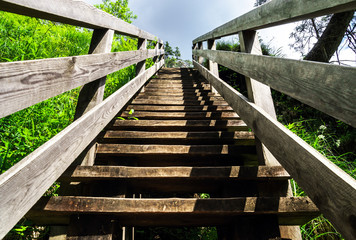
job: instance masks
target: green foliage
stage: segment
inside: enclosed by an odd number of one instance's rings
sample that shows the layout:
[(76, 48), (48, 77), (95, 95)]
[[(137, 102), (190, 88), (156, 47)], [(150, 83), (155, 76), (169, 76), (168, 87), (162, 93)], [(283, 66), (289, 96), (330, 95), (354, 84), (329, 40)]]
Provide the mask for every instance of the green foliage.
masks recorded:
[(137, 19), (137, 16), (134, 14), (133, 13), (128, 6), (128, 0), (117, 0), (114, 2), (113, 2), (110, 0), (103, 0), (103, 2), (102, 4), (94, 5), (98, 8), (117, 17), (129, 23), (132, 23), (132, 20)]

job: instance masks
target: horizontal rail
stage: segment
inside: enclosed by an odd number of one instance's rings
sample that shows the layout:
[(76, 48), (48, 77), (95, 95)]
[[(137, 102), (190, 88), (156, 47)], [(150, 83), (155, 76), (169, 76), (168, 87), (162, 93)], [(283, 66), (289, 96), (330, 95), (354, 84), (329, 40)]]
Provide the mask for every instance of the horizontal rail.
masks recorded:
[(193, 61), (195, 67), (200, 72), (239, 115), (254, 132), (259, 139), (271, 152), (288, 172), (305, 191), (321, 211), (335, 226), (343, 235), (347, 239), (356, 239), (356, 181), (350, 176), (331, 162), (276, 120), (271, 117), (263, 110), (250, 101), (241, 94), (201, 65), (195, 61)]
[(265, 84), (276, 90), (286, 94), (317, 109), (326, 113), (351, 125), (356, 128), (356, 99), (355, 95), (356, 83), (356, 68), (306, 61), (302, 61), (273, 57), (248, 54), (244, 53), (206, 50), (193, 50), (193, 54), (207, 58), (222, 65)]
[(152, 50), (143, 50), (87, 55), (39, 60), (23, 61), (4, 63), (0, 63), (0, 118), (8, 115), (54, 96), (96, 80), (109, 74), (144, 60), (150, 58), (164, 54), (164, 50), (150, 49)]
[(6, 11), (19, 14), (63, 23), (83, 27), (95, 29), (111, 29), (120, 34), (156, 41), (163, 44), (163, 41), (151, 34), (142, 30), (135, 26), (113, 16), (103, 11), (102, 11), (91, 5), (82, 1), (66, 0), (57, 0), (53, 1), (43, 0), (0, 0), (0, 10)]
[(214, 39), (235, 34), (241, 31), (248, 30), (256, 30), (279, 25), (305, 19), (351, 10), (356, 10), (356, 0), (277, 0), (273, 0), (249, 12), (226, 23), (203, 35), (193, 40), (193, 44), (211, 39)]
[(7, 233), (26, 213), (41, 197), (46, 191), (60, 176), (83, 151), (88, 145), (115, 116), (144, 84), (152, 76), (163, 66), (165, 60), (161, 60), (149, 69), (139, 75), (80, 118), (74, 122), (54, 137), (0, 176), (0, 209), (1, 219), (7, 219), (0, 224), (0, 239), (2, 239)]

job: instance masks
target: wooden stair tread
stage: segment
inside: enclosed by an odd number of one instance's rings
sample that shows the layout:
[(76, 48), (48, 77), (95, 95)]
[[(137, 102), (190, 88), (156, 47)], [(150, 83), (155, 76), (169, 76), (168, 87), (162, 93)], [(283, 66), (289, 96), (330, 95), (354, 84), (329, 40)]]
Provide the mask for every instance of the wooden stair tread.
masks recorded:
[(232, 108), (229, 106), (167, 106), (147, 105), (128, 105), (129, 106), (125, 109), (128, 110), (134, 109), (136, 111), (160, 111), (158, 112), (165, 111), (182, 111), (186, 112), (191, 111), (218, 111), (216, 112), (223, 111), (232, 111)]
[(264, 166), (254, 167), (230, 166), (218, 167), (136, 167), (114, 166), (77, 166), (74, 171), (68, 171), (60, 178), (74, 181), (78, 181), (100, 179), (155, 179), (181, 178), (188, 179), (224, 179), (247, 180), (285, 180), (290, 178), (289, 174), (280, 166), (268, 167)]
[(255, 147), (234, 145), (165, 145), (143, 144), (97, 144), (97, 154), (124, 155), (129, 155), (134, 154), (141, 155), (145, 154), (168, 155), (182, 154), (185, 155), (198, 155), (202, 156), (209, 155), (231, 155), (250, 154), (255, 152)]
[[(204, 222), (204, 218), (209, 217), (213, 219), (216, 217), (230, 217), (249, 216), (276, 215), (280, 217), (280, 222), (288, 225), (288, 220), (294, 224), (302, 224), (319, 215), (319, 211), (309, 198), (303, 197), (290, 197), (270, 198), (266, 197), (262, 198), (252, 197), (228, 198), (213, 198), (207, 199), (185, 198), (149, 199), (106, 198), (100, 197), (85, 197), (63, 196), (55, 197), (43, 197), (30, 211), (26, 217), (29, 219), (39, 222), (44, 219), (53, 218), (62, 215), (67, 215), (84, 213), (89, 214), (105, 214), (119, 217), (123, 224), (130, 222), (135, 222), (138, 226), (143, 221), (150, 221), (149, 225), (157, 225), (156, 219), (165, 219), (169, 225), (173, 222), (169, 220), (177, 216), (187, 220), (193, 216), (200, 222)], [(217, 223), (215, 220), (210, 223)]]
[(183, 101), (224, 101), (224, 99), (220, 96), (171, 96), (169, 95), (159, 96), (145, 95), (141, 94), (143, 95), (138, 95), (136, 99), (141, 99), (139, 100), (145, 99), (154, 100), (158, 100)]
[(181, 105), (188, 106), (193, 105), (191, 106), (198, 105), (204, 105), (223, 106), (228, 106), (227, 102), (226, 102), (222, 100), (211, 101), (201, 100), (162, 100), (142, 99), (135, 99), (130, 103), (133, 104), (137, 104), (146, 105), (144, 104), (151, 105), (153, 104), (158, 105)]
[(143, 118), (148, 119), (172, 119), (170, 120), (177, 119), (230, 119), (239, 119), (239, 117), (236, 113), (232, 112), (165, 112), (143, 111), (136, 111), (132, 114), (129, 114), (129, 111), (124, 111), (120, 116), (125, 118), (130, 117)]

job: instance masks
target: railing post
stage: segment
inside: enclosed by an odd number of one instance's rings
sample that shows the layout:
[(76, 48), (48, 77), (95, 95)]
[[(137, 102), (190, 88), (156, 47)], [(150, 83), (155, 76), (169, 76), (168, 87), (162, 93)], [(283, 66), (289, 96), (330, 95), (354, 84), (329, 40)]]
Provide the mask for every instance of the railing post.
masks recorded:
[[(146, 60), (145, 60), (143, 61), (142, 61), (138, 63), (137, 62), (136, 69), (136, 76), (145, 71), (146, 65)], [(137, 49), (139, 50), (143, 50), (147, 49), (147, 39), (145, 39), (139, 38), (138, 40), (138, 44)]]
[[(195, 42), (192, 47), (192, 49), (193, 51), (197, 49), (197, 45)], [(192, 59), (196, 61), (197, 61), (197, 57), (194, 55), (192, 55)]]
[[(103, 101), (104, 92), (105, 88), (106, 77), (104, 77), (92, 82), (85, 85), (81, 88), (79, 96), (74, 119), (77, 119), (83, 115), (88, 111)], [(114, 31), (109, 29), (95, 29), (93, 33), (89, 50), (89, 54), (107, 53), (111, 52), (112, 43), (114, 34)], [(81, 165), (93, 165), (95, 156), (95, 147), (92, 147), (87, 153), (82, 161)]]
[[(270, 87), (251, 78), (245, 76), (249, 99), (259, 106), (263, 108), (272, 118), (276, 119), (276, 114), (272, 97)], [(243, 31), (239, 32), (239, 36), (241, 51), (244, 52), (258, 55), (262, 55), (262, 51), (257, 32), (255, 31)], [(260, 164), (270, 166), (280, 166), (280, 164), (268, 149), (256, 138), (256, 144), (257, 150), (259, 157)], [(301, 235), (300, 231), (299, 226), (281, 226), (280, 228), (281, 238), (287, 238), (301, 240)], [(290, 182), (286, 180), (286, 182), (280, 184), (285, 184), (286, 191), (284, 196), (293, 196), (291, 189)]]
[[(209, 59), (208, 64), (209, 62), (209, 69), (215, 76), (219, 77), (218, 64), (219, 63), (214, 62)], [(208, 49), (211, 50), (216, 50), (216, 43), (215, 39), (209, 39), (208, 42)], [(216, 94), (218, 93), (215, 88), (211, 86), (211, 91)]]
[[(202, 65), (203, 65), (204, 59), (203, 57), (199, 56), (198, 59), (198, 63)], [(199, 50), (203, 50), (203, 42), (199, 42), (197, 48)]]

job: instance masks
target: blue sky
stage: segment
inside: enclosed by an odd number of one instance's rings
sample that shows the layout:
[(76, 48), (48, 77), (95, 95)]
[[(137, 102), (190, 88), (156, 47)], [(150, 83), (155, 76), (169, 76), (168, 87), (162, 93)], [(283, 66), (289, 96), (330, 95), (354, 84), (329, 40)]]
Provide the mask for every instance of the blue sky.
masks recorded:
[[(253, 9), (255, 0), (178, 0), (129, 0), (129, 8), (139, 17), (132, 23), (140, 28), (153, 34), (165, 41), (168, 41), (172, 47), (178, 46), (182, 54), (182, 59), (191, 59), (191, 54), (192, 40), (201, 35)], [(288, 45), (293, 43), (293, 39), (289, 39), (289, 36), (296, 24), (292, 23), (259, 31), (259, 34), (266, 43), (270, 42), (270, 45), (275, 48), (281, 48), (283, 53), (287, 58), (300, 59), (300, 54), (293, 51)], [(344, 58), (355, 60), (355, 54), (351, 51), (344, 51)], [(100, 0), (83, 0), (93, 5), (103, 2)]]

